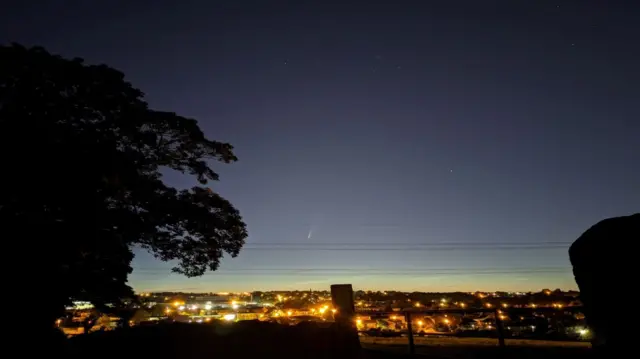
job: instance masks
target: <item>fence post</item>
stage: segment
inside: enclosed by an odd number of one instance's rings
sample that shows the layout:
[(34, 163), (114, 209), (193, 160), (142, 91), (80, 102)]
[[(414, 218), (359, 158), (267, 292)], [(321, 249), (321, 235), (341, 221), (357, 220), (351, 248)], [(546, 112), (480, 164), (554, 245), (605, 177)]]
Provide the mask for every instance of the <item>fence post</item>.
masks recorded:
[(413, 333), (411, 317), (411, 313), (409, 312), (405, 312), (405, 319), (407, 323), (408, 335), (409, 348), (409, 352), (411, 355), (415, 354), (415, 347)]
[(504, 326), (502, 319), (500, 318), (500, 314), (498, 309), (496, 309), (494, 313), (495, 317), (497, 334), (498, 336), (499, 347), (502, 349), (505, 348)]
[(331, 285), (332, 306), (337, 310), (334, 315), (336, 327), (341, 334), (338, 346), (341, 355), (350, 354), (357, 356), (361, 347), (357, 329), (354, 321), (355, 315), (355, 310), (353, 289), (351, 284), (340, 284), (336, 285)]

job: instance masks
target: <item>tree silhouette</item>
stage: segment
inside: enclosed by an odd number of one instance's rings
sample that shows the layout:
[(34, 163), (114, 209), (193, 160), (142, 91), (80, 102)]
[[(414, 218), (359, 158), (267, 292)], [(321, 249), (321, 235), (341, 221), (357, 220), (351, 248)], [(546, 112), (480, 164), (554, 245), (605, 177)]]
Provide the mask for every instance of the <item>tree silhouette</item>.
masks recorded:
[[(217, 269), (223, 254), (237, 256), (247, 235), (246, 228), (238, 211), (226, 200), (204, 185), (219, 178), (211, 166), (212, 161), (236, 162), (231, 145), (207, 139), (195, 120), (149, 108), (140, 91), (124, 80), (123, 73), (104, 65), (87, 65), (80, 59), (69, 60), (49, 53), (43, 49), (13, 45), (0, 47), (0, 142), (2, 174), (0, 190), (0, 216), (4, 238), (17, 245), (17, 254), (24, 257), (32, 278), (51, 285), (38, 307), (42, 315), (36, 316), (49, 329), (71, 299), (89, 300), (99, 307), (134, 296), (127, 282), (133, 256), (132, 247), (138, 246), (149, 251), (162, 260), (175, 262), (174, 271), (192, 277)], [(196, 179), (191, 189), (177, 189), (163, 183), (162, 174), (171, 169)]]

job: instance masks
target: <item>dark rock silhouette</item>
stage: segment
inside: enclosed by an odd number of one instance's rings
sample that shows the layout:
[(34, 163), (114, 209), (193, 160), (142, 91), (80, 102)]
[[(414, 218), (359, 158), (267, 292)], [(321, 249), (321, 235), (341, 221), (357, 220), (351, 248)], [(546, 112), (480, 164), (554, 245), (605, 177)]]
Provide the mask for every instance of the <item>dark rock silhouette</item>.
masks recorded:
[(569, 254), (576, 282), (580, 290), (580, 296), (583, 303), (587, 322), (594, 332), (593, 347), (599, 351), (608, 351), (613, 347), (618, 347), (618, 340), (622, 341), (622, 334), (615, 331), (625, 327), (623, 322), (626, 317), (618, 314), (612, 310), (611, 296), (618, 290), (623, 290), (622, 285), (632, 284), (628, 281), (637, 271), (629, 257), (632, 246), (640, 240), (640, 212), (629, 216), (611, 218), (603, 220), (594, 225), (581, 235), (570, 247)]

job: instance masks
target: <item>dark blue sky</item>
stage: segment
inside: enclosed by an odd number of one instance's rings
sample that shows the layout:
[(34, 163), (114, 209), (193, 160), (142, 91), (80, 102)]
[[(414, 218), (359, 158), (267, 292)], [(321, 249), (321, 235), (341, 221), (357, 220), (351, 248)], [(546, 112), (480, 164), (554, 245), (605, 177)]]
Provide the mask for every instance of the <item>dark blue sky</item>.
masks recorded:
[[(357, 288), (436, 291), (485, 289), (526, 290), (547, 287), (575, 288), (567, 256), (568, 245), (588, 227), (604, 217), (632, 214), (640, 209), (640, 32), (637, 22), (640, 9), (630, 1), (500, 1), (380, 1), (377, 6), (349, 0), (347, 5), (325, 5), (326, 1), (9, 1), (0, 15), (0, 40), (43, 46), (55, 53), (86, 58), (90, 63), (106, 63), (124, 72), (132, 83), (144, 91), (151, 106), (196, 118), (209, 136), (235, 145), (239, 163), (217, 166), (222, 180), (212, 186), (241, 210), (250, 233), (246, 249), (235, 259), (224, 260), (220, 271), (190, 280), (169, 273), (170, 264), (158, 262), (146, 253), (137, 252), (131, 283), (137, 290), (240, 290), (286, 288), (327, 288), (330, 283), (349, 282)], [(187, 178), (171, 173), (165, 178), (180, 188), (195, 184)], [(335, 252), (333, 243), (349, 243), (352, 250)], [(459, 244), (477, 243), (472, 249)]]

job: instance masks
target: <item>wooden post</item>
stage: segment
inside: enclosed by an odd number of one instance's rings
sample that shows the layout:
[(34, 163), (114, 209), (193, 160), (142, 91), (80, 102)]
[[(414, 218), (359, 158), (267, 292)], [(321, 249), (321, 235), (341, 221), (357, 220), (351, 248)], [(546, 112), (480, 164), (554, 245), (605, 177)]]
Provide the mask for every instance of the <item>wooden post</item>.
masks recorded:
[(405, 311), (405, 319), (407, 323), (408, 337), (409, 348), (409, 352), (411, 355), (415, 354), (415, 347), (413, 333), (411, 317), (411, 313), (407, 311), (406, 313)]
[(333, 308), (337, 310), (334, 316), (336, 321), (345, 324), (354, 325), (355, 310), (353, 290), (351, 284), (339, 284), (337, 285), (331, 285), (331, 292)]
[(331, 293), (333, 306), (336, 311), (334, 317), (336, 328), (341, 335), (339, 346), (341, 355), (345, 355), (350, 353), (357, 356), (361, 347), (355, 322), (355, 313), (354, 296), (351, 284), (340, 284), (338, 285), (331, 285)]
[(496, 328), (498, 337), (499, 347), (501, 348), (505, 348), (505, 344), (504, 325), (502, 319), (500, 318), (500, 314), (498, 309), (496, 309), (494, 313), (495, 313)]

